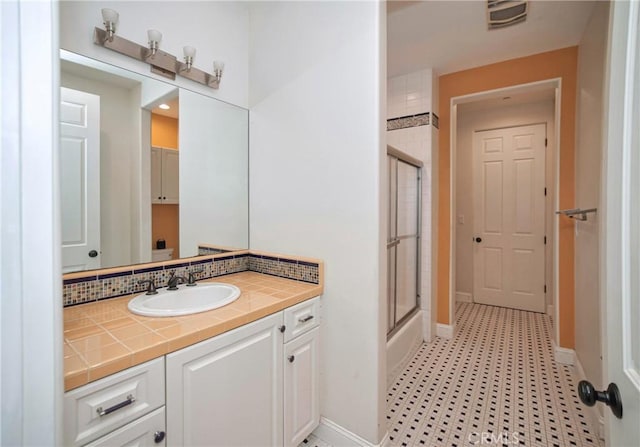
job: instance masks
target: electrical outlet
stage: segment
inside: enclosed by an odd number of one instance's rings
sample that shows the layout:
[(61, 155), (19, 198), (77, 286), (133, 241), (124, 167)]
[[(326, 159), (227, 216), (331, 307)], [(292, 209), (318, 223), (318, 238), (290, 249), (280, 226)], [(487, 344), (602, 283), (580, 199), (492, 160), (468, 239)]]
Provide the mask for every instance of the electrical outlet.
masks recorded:
[(463, 225), (464, 225), (465, 221), (465, 219), (464, 215), (458, 215), (458, 224)]

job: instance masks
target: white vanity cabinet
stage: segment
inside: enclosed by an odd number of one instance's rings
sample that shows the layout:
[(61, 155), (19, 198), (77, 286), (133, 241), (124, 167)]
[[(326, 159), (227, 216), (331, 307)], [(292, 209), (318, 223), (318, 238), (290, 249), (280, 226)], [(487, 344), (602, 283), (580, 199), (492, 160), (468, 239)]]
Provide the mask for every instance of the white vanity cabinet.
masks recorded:
[(167, 441), (169, 446), (275, 446), (282, 445), (282, 398), (282, 366), (283, 350), (282, 335), (279, 329), (283, 323), (282, 311), (171, 354), (167, 355)]
[(151, 150), (151, 202), (154, 204), (179, 204), (179, 151), (175, 149), (152, 147)]
[(283, 311), (171, 354), (167, 355), (167, 429), (168, 445), (247, 446), (297, 446), (319, 425), (319, 343), (320, 299), (316, 297), (291, 307)]
[(284, 447), (297, 446), (318, 426), (320, 417), (319, 388), (319, 343), (320, 301), (318, 297), (291, 307), (284, 311), (285, 318), (284, 379)]
[[(80, 446), (95, 441), (95, 445), (128, 445), (131, 439), (144, 439), (145, 443), (137, 445), (164, 445), (162, 440), (156, 444), (156, 431), (159, 439), (165, 430), (164, 406), (165, 402), (165, 389), (164, 356), (143, 364), (133, 367), (65, 393), (64, 400), (64, 429), (63, 440), (65, 446)], [(143, 416), (153, 414), (153, 417), (143, 419)]]
[(65, 445), (118, 446), (147, 446), (156, 445), (179, 446), (297, 446), (319, 425), (319, 346), (320, 300), (316, 297), (271, 315), (159, 358), (65, 393)]

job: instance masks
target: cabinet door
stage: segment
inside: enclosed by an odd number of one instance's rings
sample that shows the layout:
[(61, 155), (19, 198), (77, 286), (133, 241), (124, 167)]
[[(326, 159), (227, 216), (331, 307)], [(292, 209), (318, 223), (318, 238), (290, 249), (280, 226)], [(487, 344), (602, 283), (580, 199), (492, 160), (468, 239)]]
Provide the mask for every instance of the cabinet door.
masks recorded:
[(161, 148), (151, 147), (151, 203), (156, 204), (162, 203), (162, 154), (163, 150)]
[(319, 410), (319, 328), (316, 328), (285, 344), (284, 375), (284, 446), (297, 446), (318, 426), (320, 417)]
[(108, 447), (123, 446), (148, 447), (165, 446), (165, 408), (163, 407), (134, 421), (119, 429), (100, 438), (92, 443), (87, 445), (87, 447)]
[(282, 335), (278, 329), (284, 320), (281, 312), (168, 355), (167, 356), (167, 443), (172, 446), (282, 446), (282, 360), (283, 350)]
[(168, 204), (175, 204), (179, 203), (179, 151), (171, 149), (163, 149), (162, 156), (162, 191), (163, 203)]

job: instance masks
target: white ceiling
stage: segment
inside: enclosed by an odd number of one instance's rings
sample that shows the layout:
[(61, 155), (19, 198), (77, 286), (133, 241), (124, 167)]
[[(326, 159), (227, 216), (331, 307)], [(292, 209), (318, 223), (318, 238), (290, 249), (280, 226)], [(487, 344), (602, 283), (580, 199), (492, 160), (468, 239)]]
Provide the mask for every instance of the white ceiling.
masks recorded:
[(387, 33), (387, 75), (391, 77), (431, 67), (439, 75), (515, 58), (575, 45), (579, 43), (594, 6), (594, 1), (533, 0), (529, 2), (529, 11), (526, 21), (520, 24), (489, 31), (487, 25), (485, 0), (455, 0), (395, 1), (388, 2)]

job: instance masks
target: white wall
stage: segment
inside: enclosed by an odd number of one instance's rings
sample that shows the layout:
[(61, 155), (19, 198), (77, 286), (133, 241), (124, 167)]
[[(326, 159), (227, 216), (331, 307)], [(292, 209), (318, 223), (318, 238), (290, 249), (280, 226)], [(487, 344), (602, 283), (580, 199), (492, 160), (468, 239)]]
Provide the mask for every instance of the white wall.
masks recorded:
[(385, 317), (386, 263), (383, 247), (386, 230), (381, 211), (386, 197), (383, 190), (385, 170), (384, 122), (385, 110), (384, 74), (385, 22), (384, 5), (373, 2), (256, 2), (251, 9), (250, 222), (250, 248), (317, 257), (325, 261), (325, 293), (322, 299), (323, 315), (321, 338), (321, 415), (371, 443), (378, 444), (386, 432)]
[(57, 27), (56, 4), (52, 2), (0, 2), (0, 42), (2, 58), (0, 69), (0, 116), (2, 124), (0, 147), (0, 288), (0, 444), (8, 446), (40, 446), (61, 444), (63, 379), (62, 360), (62, 314), (58, 170), (57, 165), (58, 137), (58, 92)]
[(183, 46), (194, 46), (197, 51), (193, 65), (211, 74), (214, 60), (225, 61), (225, 69), (219, 91), (178, 76), (174, 84), (244, 107), (248, 107), (248, 7), (248, 2), (148, 1), (100, 1), (60, 1), (60, 47), (65, 49), (159, 79), (172, 82), (166, 78), (150, 73), (148, 64), (133, 59), (97, 45), (93, 44), (93, 28), (102, 26), (101, 8), (112, 8), (119, 12), (118, 35), (142, 45), (147, 45), (147, 29), (158, 29), (164, 36), (159, 48), (183, 60)]
[(61, 75), (61, 86), (94, 94), (100, 96), (100, 213), (101, 263), (105, 267), (133, 264), (131, 253), (132, 247), (131, 215), (132, 185), (132, 156), (139, 151), (138, 146), (140, 130), (137, 126), (140, 106), (139, 90), (127, 88), (77, 76), (63, 71)]
[[(554, 152), (553, 144), (555, 140), (554, 99), (544, 101), (483, 109), (465, 109), (465, 105), (459, 105), (457, 114), (455, 193), (456, 203), (455, 270), (456, 294), (471, 298), (473, 291), (473, 241), (474, 233), (472, 152), (473, 133), (478, 130), (484, 130), (540, 123), (546, 123), (548, 144), (546, 155), (546, 184), (548, 191), (546, 206), (546, 229), (547, 241), (553, 241), (554, 192), (553, 169)], [(548, 242), (546, 250), (546, 261), (545, 272), (547, 288), (546, 305), (552, 304), (553, 299), (553, 257), (552, 244)], [(459, 222), (462, 215), (465, 223)]]
[[(601, 157), (602, 153), (603, 97), (603, 82), (606, 63), (606, 51), (608, 27), (609, 7), (608, 2), (598, 2), (587, 26), (579, 46), (578, 61), (578, 84), (576, 164), (576, 207), (587, 208), (599, 207)], [(586, 222), (576, 222), (575, 259), (575, 323), (575, 347), (577, 356), (588, 379), (599, 389), (606, 385), (603, 381), (602, 370), (602, 352), (600, 322), (598, 317), (601, 313), (599, 291), (599, 228), (600, 214), (589, 214)]]
[[(432, 295), (432, 239), (431, 235), (433, 186), (432, 181), (432, 160), (433, 140), (437, 138), (437, 129), (430, 124), (428, 125), (394, 130), (386, 132), (388, 144), (414, 157), (423, 162), (422, 177), (422, 214), (421, 277), (420, 293), (421, 297), (421, 307), (423, 314), (423, 339), (430, 342), (435, 335), (435, 295)], [(391, 119), (405, 116), (431, 112), (437, 95), (433, 91), (435, 77), (431, 69), (428, 69), (395, 77), (388, 79), (387, 92), (388, 101), (387, 118)]]

